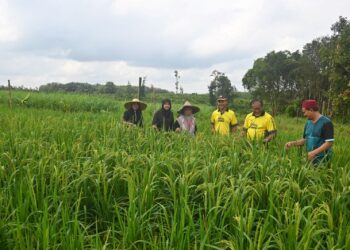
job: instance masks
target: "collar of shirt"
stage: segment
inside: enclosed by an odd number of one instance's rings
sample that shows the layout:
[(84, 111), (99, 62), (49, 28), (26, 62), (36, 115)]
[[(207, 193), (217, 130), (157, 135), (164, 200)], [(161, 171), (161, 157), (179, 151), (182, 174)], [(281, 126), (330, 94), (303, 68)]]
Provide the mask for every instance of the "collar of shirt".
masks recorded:
[(253, 114), (255, 113), (251, 114), (256, 118), (261, 117), (265, 115), (265, 111), (262, 111), (261, 115), (257, 116)]

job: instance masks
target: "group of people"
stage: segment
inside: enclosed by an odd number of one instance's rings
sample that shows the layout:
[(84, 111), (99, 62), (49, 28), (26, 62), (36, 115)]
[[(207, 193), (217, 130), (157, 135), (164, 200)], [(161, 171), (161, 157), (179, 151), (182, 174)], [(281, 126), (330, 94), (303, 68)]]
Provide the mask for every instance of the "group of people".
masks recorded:
[[(200, 111), (200, 108), (191, 104), (190, 102), (186, 101), (182, 107), (177, 111), (178, 116), (174, 121), (174, 115), (172, 111), (172, 105), (170, 99), (163, 99), (161, 108), (154, 114), (152, 122), (152, 127), (157, 130), (162, 131), (167, 131), (184, 132), (192, 134), (190, 135), (195, 135), (197, 128), (196, 120), (194, 114)], [(147, 108), (147, 104), (143, 102), (138, 99), (133, 99), (132, 101), (125, 103), (126, 112), (124, 112), (123, 119), (124, 123), (130, 125), (143, 126), (143, 120), (142, 111)]]
[[(320, 114), (317, 102), (316, 100), (305, 100), (302, 104), (302, 111), (304, 115), (308, 120), (304, 128), (303, 138), (295, 141), (291, 141), (284, 144), (287, 150), (294, 146), (303, 146), (305, 143), (308, 153), (308, 160), (315, 164), (328, 161), (332, 154), (332, 147), (334, 140), (334, 134), (333, 125), (330, 119)], [(177, 111), (178, 115), (175, 120), (170, 99), (163, 99), (161, 108), (154, 114), (152, 122), (152, 127), (160, 131), (171, 131), (188, 133), (194, 136), (197, 130), (197, 123), (194, 114), (200, 111), (200, 108), (186, 101), (181, 108)], [(273, 117), (263, 109), (263, 101), (256, 99), (251, 102), (251, 106), (252, 112), (246, 116), (241, 133), (250, 141), (258, 141), (266, 143), (270, 142), (277, 134), (276, 126)], [(238, 131), (238, 121), (235, 112), (228, 107), (228, 98), (224, 96), (220, 96), (217, 100), (217, 108), (211, 115), (211, 130), (213, 134), (227, 135), (237, 133)], [(147, 104), (137, 99), (131, 101), (124, 104), (126, 110), (123, 116), (124, 123), (143, 127), (143, 122), (142, 111), (146, 109)]]

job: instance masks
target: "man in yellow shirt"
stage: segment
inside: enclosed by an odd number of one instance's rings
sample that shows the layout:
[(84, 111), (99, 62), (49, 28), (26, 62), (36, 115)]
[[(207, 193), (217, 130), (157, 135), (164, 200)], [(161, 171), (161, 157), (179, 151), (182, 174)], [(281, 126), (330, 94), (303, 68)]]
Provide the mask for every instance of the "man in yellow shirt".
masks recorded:
[(217, 98), (218, 104), (218, 109), (213, 112), (211, 116), (212, 132), (213, 133), (224, 135), (229, 135), (230, 133), (234, 133), (237, 129), (238, 122), (236, 116), (234, 112), (228, 108), (228, 101), (227, 97), (223, 96), (219, 96), (218, 100)]
[(263, 102), (260, 100), (253, 100), (251, 103), (252, 113), (248, 114), (245, 119), (243, 130), (246, 134), (249, 141), (260, 141), (267, 142), (271, 141), (276, 134), (277, 130), (276, 129), (275, 123), (272, 116), (268, 113), (263, 110)]

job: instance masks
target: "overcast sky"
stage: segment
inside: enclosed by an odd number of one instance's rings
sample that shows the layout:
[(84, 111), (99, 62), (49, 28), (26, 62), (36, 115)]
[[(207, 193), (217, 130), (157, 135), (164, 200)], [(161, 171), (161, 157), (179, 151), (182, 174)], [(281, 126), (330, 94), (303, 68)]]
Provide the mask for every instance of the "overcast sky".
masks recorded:
[(330, 34), (330, 26), (337, 21), (339, 16), (350, 17), (350, 0), (222, 0), (63, 0), (0, 0), (0, 85), (5, 85), (9, 78), (15, 86), (37, 87), (48, 82), (60, 82), (65, 83), (73, 81), (95, 83), (104, 83), (110, 80), (117, 84), (137, 83), (139, 76), (147, 76), (147, 84), (175, 91), (174, 69), (178, 70), (181, 76), (180, 83), (187, 93), (205, 93), (211, 80), (211, 71), (216, 70), (226, 73), (233, 85), (242, 91), (241, 79), (257, 57), (261, 57), (273, 50), (293, 50), (302, 49), (303, 45), (315, 38)]

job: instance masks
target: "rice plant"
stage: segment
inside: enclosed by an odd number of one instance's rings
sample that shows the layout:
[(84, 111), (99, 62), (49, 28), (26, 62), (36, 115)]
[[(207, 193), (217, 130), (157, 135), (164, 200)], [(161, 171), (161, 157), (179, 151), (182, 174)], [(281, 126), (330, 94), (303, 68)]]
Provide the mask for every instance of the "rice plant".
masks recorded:
[[(214, 136), (210, 134), (209, 115), (212, 109), (202, 104), (198, 119), (199, 132), (195, 139), (182, 134), (155, 132), (150, 126), (152, 112), (158, 107), (150, 105), (145, 115), (146, 126), (142, 128), (129, 128), (122, 125), (120, 119), (123, 109), (119, 108), (105, 112), (94, 113), (87, 108), (77, 108), (83, 101), (72, 101), (72, 112), (48, 106), (38, 109), (34, 107), (18, 106), (10, 112), (5, 104), (0, 105), (0, 249), (350, 249), (350, 131), (349, 126), (336, 124), (335, 154), (330, 166), (314, 167), (308, 164), (304, 150), (294, 149), (286, 153), (282, 147), (286, 141), (301, 136), (304, 120), (277, 116), (278, 136), (268, 147), (247, 144), (242, 138)], [(122, 107), (122, 103), (114, 101), (115, 107)], [(182, 103), (175, 103), (174, 108), (179, 107)], [(244, 115), (238, 115), (241, 122)]]

